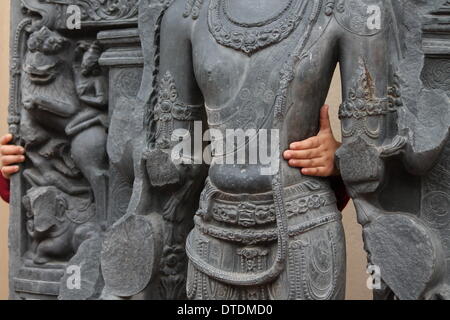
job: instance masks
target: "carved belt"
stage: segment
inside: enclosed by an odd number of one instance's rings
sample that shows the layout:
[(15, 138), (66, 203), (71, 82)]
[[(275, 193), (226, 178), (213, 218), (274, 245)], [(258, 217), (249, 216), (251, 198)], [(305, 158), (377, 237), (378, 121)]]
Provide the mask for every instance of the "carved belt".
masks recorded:
[[(256, 194), (236, 195), (223, 192), (219, 190), (207, 179), (205, 187), (200, 198), (200, 205), (197, 215), (206, 220), (212, 219), (216, 221), (244, 227), (261, 226), (276, 223), (276, 212), (273, 193), (271, 192)], [(324, 182), (320, 180), (307, 179), (297, 184), (284, 188), (285, 206), (287, 218), (306, 213), (309, 211), (332, 205), (336, 203), (336, 199), (334, 194)]]
[[(250, 229), (226, 228), (209, 224), (199, 217), (197, 215), (194, 219), (197, 230), (203, 234), (208, 235), (217, 239), (240, 243), (247, 245), (255, 245), (264, 242), (272, 242), (277, 240), (277, 229), (273, 228), (258, 230)], [(289, 237), (294, 237), (324, 225), (341, 220), (343, 215), (339, 212), (333, 212), (305, 222), (289, 227), (288, 231)]]
[[(262, 203), (242, 202), (234, 203), (226, 201), (216, 200), (212, 200), (211, 210), (214, 220), (231, 224), (238, 225), (245, 227), (249, 227), (267, 224), (276, 222), (275, 208), (273, 201)], [(335, 195), (330, 192), (325, 193), (314, 194), (290, 200), (285, 202), (287, 216), (289, 218), (295, 215), (305, 213), (311, 210), (318, 209), (336, 203)]]

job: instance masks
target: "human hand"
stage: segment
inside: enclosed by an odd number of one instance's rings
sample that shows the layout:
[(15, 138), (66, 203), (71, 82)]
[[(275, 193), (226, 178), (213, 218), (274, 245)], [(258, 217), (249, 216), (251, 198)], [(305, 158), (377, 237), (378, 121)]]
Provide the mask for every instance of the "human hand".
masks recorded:
[(331, 127), (329, 117), (329, 106), (326, 105), (322, 107), (320, 114), (320, 130), (318, 135), (299, 142), (295, 142), (290, 145), (290, 150), (284, 151), (284, 157), (292, 167), (301, 168), (301, 173), (305, 175), (314, 176), (326, 177), (339, 174), (339, 173), (335, 165), (335, 152), (342, 144), (335, 140)]
[(13, 138), (12, 134), (6, 134), (0, 138), (0, 169), (2, 174), (5, 179), (10, 179), (11, 175), (17, 173), (20, 169), (17, 164), (25, 162), (25, 149), (20, 146), (9, 145)]

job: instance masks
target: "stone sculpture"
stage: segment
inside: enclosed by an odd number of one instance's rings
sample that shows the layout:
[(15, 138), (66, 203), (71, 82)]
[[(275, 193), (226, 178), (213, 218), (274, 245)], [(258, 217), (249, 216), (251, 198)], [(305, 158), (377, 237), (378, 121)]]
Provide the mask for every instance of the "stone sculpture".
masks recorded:
[[(280, 158), (291, 142), (308, 138), (318, 132), (318, 116), (338, 62), (341, 68), (344, 98), (339, 113), (342, 124), (343, 146), (337, 153), (337, 164), (356, 207), (370, 263), (381, 269), (382, 288), (374, 292), (377, 299), (450, 299), (449, 237), (448, 138), (449, 127), (448, 40), (440, 35), (449, 33), (450, 10), (449, 1), (401, 0), (279, 0), (216, 0), (52, 1), (25, 0), (12, 2), (13, 25), (10, 129), (26, 148), (29, 161), (12, 182), (12, 213), (10, 231), (10, 286), (12, 299), (343, 299), (345, 295), (345, 238), (330, 179), (303, 176)], [(203, 153), (183, 154), (180, 162), (171, 157), (181, 141), (203, 135), (207, 129), (217, 130), (211, 137), (213, 152), (211, 165), (202, 164)], [(271, 140), (263, 149), (270, 162), (243, 163), (229, 164), (262, 140)], [(82, 31), (69, 27), (70, 5), (78, 6)], [(231, 149), (221, 150), (231, 135), (229, 129), (242, 130), (247, 138), (231, 142)]]

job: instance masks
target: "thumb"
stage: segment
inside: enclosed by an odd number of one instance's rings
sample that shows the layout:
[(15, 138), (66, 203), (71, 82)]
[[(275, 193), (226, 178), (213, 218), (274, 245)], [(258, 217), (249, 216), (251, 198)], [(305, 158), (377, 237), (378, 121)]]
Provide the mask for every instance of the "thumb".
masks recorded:
[(329, 107), (328, 105), (324, 105), (321, 109), (320, 114), (320, 131), (324, 131), (329, 130), (331, 131), (331, 126), (329, 116)]

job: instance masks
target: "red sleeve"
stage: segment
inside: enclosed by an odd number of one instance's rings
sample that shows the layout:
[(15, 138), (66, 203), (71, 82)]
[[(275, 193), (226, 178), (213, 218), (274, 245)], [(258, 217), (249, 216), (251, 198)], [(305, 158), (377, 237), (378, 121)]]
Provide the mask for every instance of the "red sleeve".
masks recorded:
[(330, 182), (331, 180), (331, 186), (335, 193), (337, 201), (337, 206), (340, 211), (344, 210), (350, 200), (350, 198), (348, 194), (344, 183), (341, 177), (340, 176), (338, 177), (331, 177)]
[(1, 197), (4, 201), (9, 203), (10, 197), (10, 181), (7, 179), (3, 177), (4, 176), (0, 174), (0, 195)]

